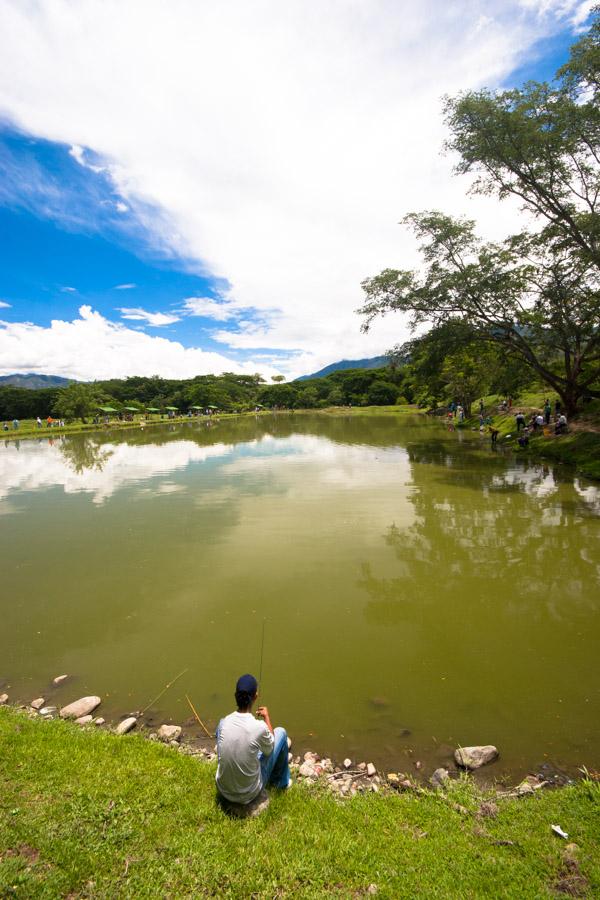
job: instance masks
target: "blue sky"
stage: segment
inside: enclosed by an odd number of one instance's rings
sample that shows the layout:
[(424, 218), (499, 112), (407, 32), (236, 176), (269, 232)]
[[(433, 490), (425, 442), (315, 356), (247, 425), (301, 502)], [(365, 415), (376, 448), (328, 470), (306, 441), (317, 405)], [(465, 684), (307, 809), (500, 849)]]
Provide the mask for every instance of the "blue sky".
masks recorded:
[[(242, 4), (237, 27), (181, 0), (168, 21), (155, 3), (141, 21), (134, 3), (119, 4), (120, 34), (112, 30), (111, 5), (88, 0), (69, 10), (54, 0), (44, 3), (45, 20), (35, 8), (0, 0), (0, 235), (0, 373), (29, 370), (87, 378), (139, 373), (173, 376), (228, 369), (301, 374), (341, 358), (376, 355), (396, 341), (387, 324), (365, 339), (354, 311), (361, 300), (359, 280), (385, 266), (415, 261), (414, 248), (399, 234), (397, 220), (410, 209), (436, 205), (455, 211), (472, 211), (465, 192), (441, 157), (440, 95), (467, 87), (506, 86), (549, 77), (566, 59), (589, 5), (578, 2), (457, 3), (452, 14), (435, 2), (424, 3), (425, 12), (439, 9), (439, 23), (415, 13), (411, 23), (397, 5), (374, 1), (373, 12), (354, 22), (332, 10), (315, 31), (298, 2), (282, 15), (274, 4), (268, 23), (246, 20)], [(490, 205), (475, 207), (482, 226), (510, 228), (510, 208), (499, 219)], [(212, 41), (193, 59), (178, 50), (190, 33), (205, 36), (208, 28)], [(220, 65), (225, 44), (247, 68), (236, 74)], [(131, 66), (120, 70), (120, 42), (127, 39)], [(155, 50), (149, 54), (139, 29), (150, 29)], [(27, 57), (29, 43), (38, 49), (34, 63)], [(389, 141), (377, 140), (385, 126)]]
[[(186, 346), (221, 351), (223, 346), (211, 338), (215, 320), (193, 313), (184, 307), (187, 298), (208, 298), (217, 304), (228, 286), (225, 280), (199, 274), (200, 264), (158, 243), (140, 220), (139, 200), (134, 208), (124, 201), (100, 163), (88, 150), (85, 154), (87, 167), (77, 161), (70, 146), (26, 135), (4, 121), (0, 129), (0, 232), (3, 236), (0, 251), (0, 298), (9, 304), (1, 314), (6, 321), (26, 320), (47, 327), (53, 319), (72, 320), (81, 305), (87, 303), (106, 317), (131, 322), (134, 329), (153, 329)], [(160, 211), (147, 206), (143, 209), (144, 217), (160, 217)], [(250, 352), (231, 350), (233, 360), (248, 359)], [(152, 317), (158, 315), (175, 321), (154, 324)]]

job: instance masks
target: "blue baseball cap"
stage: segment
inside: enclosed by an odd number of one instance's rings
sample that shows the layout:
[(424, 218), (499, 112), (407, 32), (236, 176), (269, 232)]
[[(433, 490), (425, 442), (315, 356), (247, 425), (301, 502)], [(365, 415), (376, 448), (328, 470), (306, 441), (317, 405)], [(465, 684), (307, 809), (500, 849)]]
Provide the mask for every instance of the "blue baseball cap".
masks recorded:
[(252, 697), (256, 694), (258, 687), (258, 683), (255, 677), (250, 674), (244, 674), (238, 680), (236, 686), (236, 692), (242, 692), (246, 693)]

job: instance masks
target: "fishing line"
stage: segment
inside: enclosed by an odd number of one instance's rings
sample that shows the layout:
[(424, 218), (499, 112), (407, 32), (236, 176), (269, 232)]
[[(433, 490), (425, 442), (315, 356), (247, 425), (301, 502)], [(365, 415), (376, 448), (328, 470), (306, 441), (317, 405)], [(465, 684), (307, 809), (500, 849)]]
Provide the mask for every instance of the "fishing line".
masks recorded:
[(180, 678), (189, 670), (186, 668), (175, 677), (172, 681), (168, 683), (162, 691), (140, 712), (140, 716), (144, 715), (147, 710), (164, 695), (169, 688)]
[(262, 686), (263, 659), (264, 652), (265, 630), (266, 618), (263, 618), (262, 629), (261, 650), (260, 657), (259, 682), (259, 686)]

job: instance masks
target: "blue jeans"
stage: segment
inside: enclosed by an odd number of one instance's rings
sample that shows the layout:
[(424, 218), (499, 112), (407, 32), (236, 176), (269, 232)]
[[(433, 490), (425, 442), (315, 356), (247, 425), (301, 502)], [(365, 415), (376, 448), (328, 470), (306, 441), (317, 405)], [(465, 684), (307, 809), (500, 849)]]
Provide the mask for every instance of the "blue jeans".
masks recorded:
[(290, 782), (290, 777), (288, 759), (288, 751), (287, 734), (284, 728), (277, 726), (274, 730), (274, 747), (272, 753), (267, 756), (261, 753), (259, 755), (259, 760), (261, 771), (263, 789), (269, 784), (279, 788), (287, 788)]

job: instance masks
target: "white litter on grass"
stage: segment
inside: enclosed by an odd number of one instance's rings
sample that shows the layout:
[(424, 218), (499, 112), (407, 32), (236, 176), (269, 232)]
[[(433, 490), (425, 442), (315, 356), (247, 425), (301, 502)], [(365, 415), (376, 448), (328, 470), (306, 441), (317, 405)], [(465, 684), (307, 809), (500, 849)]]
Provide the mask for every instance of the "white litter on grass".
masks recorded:
[(558, 825), (552, 824), (551, 827), (552, 831), (560, 837), (564, 839), (568, 839), (568, 833), (567, 833)]

